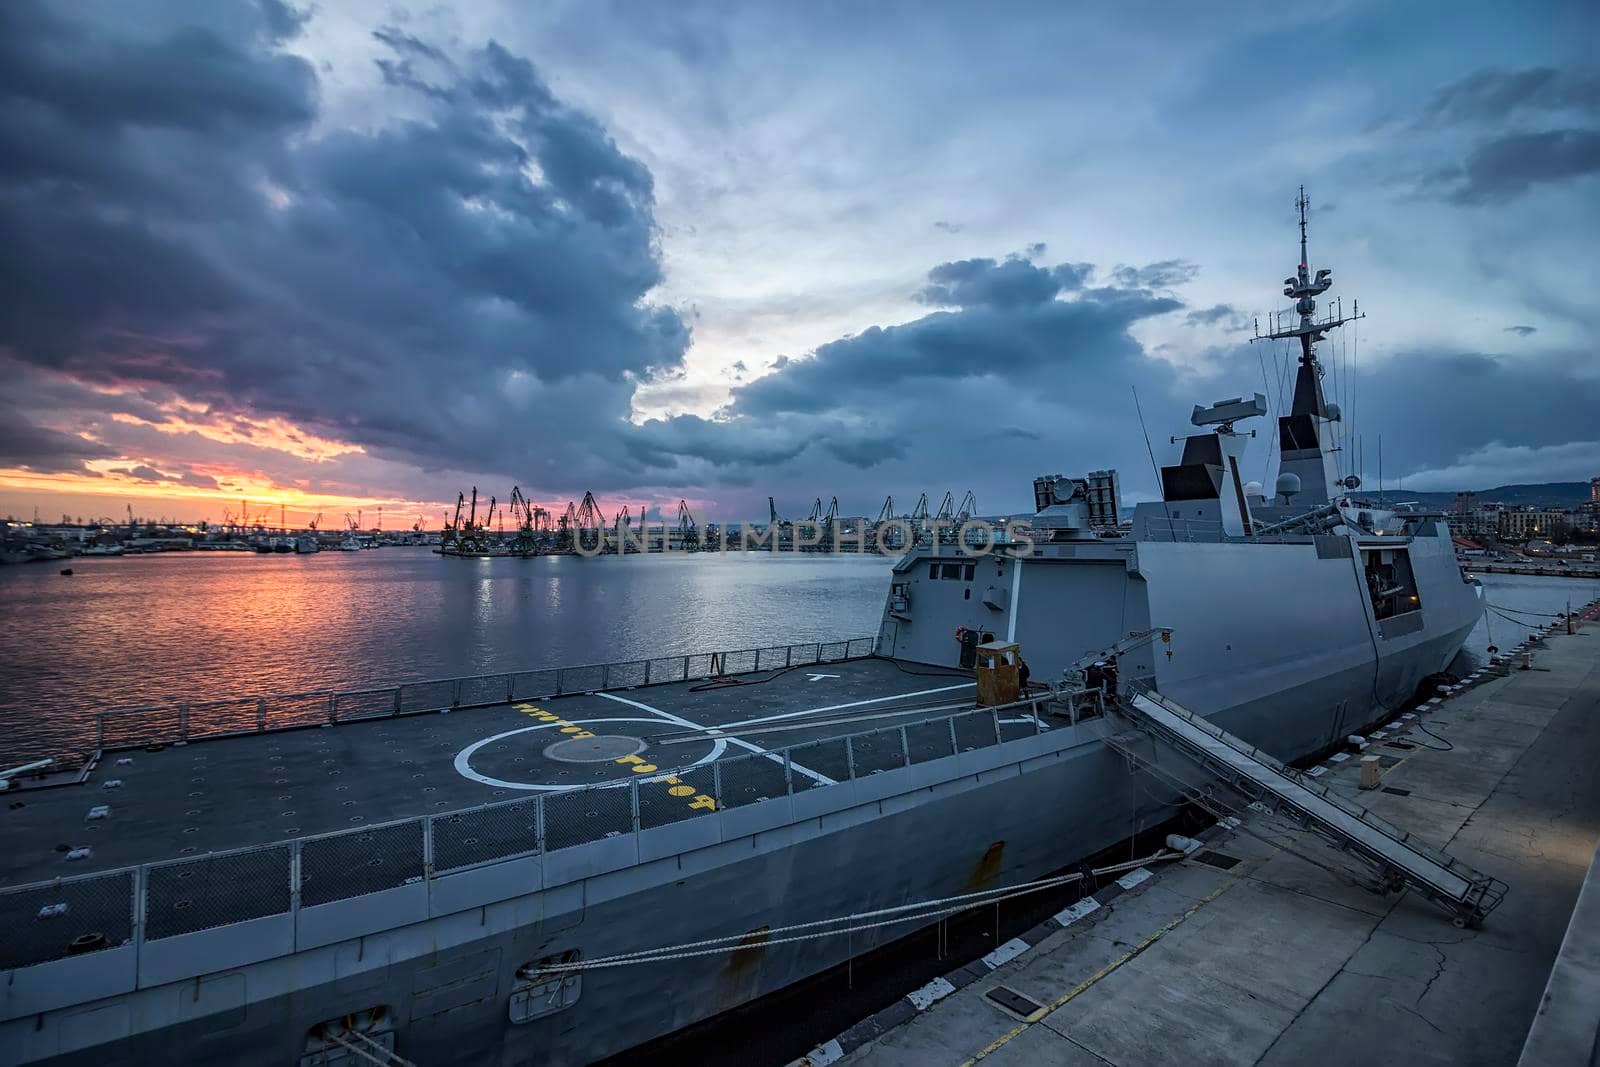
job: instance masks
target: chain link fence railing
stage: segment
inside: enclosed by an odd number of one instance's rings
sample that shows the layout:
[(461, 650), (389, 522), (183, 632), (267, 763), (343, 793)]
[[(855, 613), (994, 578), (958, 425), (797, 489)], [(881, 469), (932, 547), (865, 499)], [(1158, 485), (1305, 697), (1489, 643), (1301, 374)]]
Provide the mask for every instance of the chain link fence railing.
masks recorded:
[(550, 852), (630, 833), (634, 830), (633, 794), (639, 783), (629, 782), (621, 786), (590, 788), (549, 795), (543, 798), (545, 847)]
[(780, 753), (776, 760), (760, 753), (720, 760), (718, 764), (721, 786), (720, 807), (735, 808), (787, 795), (788, 785), (785, 762)]
[(1041, 731), (1041, 724), (1034, 709), (1025, 707), (1008, 712), (1000, 717), (999, 726), (1001, 741), (1009, 741), (1028, 736), (1032, 736)]
[(910, 763), (918, 764), (953, 755), (955, 751), (953, 734), (950, 719), (946, 718), (911, 724), (906, 727), (907, 745)]
[(708, 653), (404, 683), (394, 686), (232, 698), (201, 702), (178, 702), (110, 709), (98, 713), (96, 747), (105, 750), (201, 739), (245, 732), (257, 732), (455, 708), (490, 706), (503, 703), (736, 674), (874, 655), (874, 639), (854, 638), (844, 642), (812, 643), (748, 650)]
[(126, 944), (133, 936), (135, 870), (124, 870), (20, 887), (0, 894), (0, 970), (7, 970)]
[(300, 853), (300, 889), (302, 906), (311, 906), (347, 899), (401, 886), (424, 877), (424, 827), (420, 819), (404, 823), (385, 825), (303, 840)]
[(145, 903), (145, 939), (152, 940), (289, 912), (292, 892), (291, 845), (283, 844), (265, 848), (204, 856), (148, 867)]
[(996, 713), (991, 711), (978, 711), (952, 717), (958, 752), (970, 751), (999, 744), (999, 737)]
[(431, 824), (433, 870), (438, 871), (454, 870), (482, 863), (537, 852), (540, 846), (539, 825), (539, 799), (535, 797), (434, 817)]
[(596, 842), (797, 793), (889, 771), (1032, 735), (1043, 728), (1028, 706), (962, 712), (669, 771), (643, 765), (630, 780), (516, 799), (439, 815), (252, 848), (0, 890), (0, 971), (131, 942), (138, 916), (149, 941), (292, 911), (294, 904), (310, 907), (354, 898), (479, 865)]
[(854, 776), (858, 778), (907, 765), (904, 740), (900, 727), (895, 727), (852, 736), (848, 739), (851, 750), (851, 764)]
[[(846, 742), (841, 736), (792, 747), (787, 749), (792, 765), (804, 769), (790, 776), (795, 791), (819, 787), (822, 783), (812, 775), (820, 775), (836, 782), (846, 781), (851, 777), (849, 767), (849, 756)], [(814, 773), (808, 775), (806, 769)]]
[(713, 764), (681, 770), (674, 774), (644, 778), (637, 785), (640, 829), (649, 829), (681, 821), (715, 810), (719, 806), (717, 802), (716, 768)]

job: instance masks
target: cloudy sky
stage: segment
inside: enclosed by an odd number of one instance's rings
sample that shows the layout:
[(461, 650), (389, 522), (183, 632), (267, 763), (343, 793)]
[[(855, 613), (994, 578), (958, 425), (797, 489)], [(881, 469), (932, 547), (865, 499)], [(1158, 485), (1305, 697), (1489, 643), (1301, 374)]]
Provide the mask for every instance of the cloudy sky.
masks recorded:
[[(1263, 390), (1277, 411), (1290, 375), (1283, 348), (1245, 343), (1296, 262), (1293, 199), (1302, 182), (1313, 200), (1311, 267), (1334, 267), (1337, 294), (1370, 316), (1325, 349), (1326, 386), (1350, 415), (1341, 466), (1375, 479), (1381, 434), (1386, 479), (1428, 490), (1600, 475), (1597, 248), (1600, 243), (1600, 10), (1591, 4), (1043, 5), (583, 3), (40, 3), (0, 4), (0, 514), (208, 516), (285, 508), (291, 520), (384, 506), (387, 525), (436, 524), (461, 487), (507, 496), (512, 485), (557, 508), (591, 488), (606, 507), (690, 503), (725, 519), (764, 515), (769, 493), (792, 516), (836, 494), (846, 514), (974, 489), (983, 512), (1025, 509), (1034, 474), (1118, 467), (1129, 499), (1150, 498), (1156, 482), (1134, 405), (1136, 388), (1158, 462), (1170, 462), (1192, 404)], [(1249, 473), (1270, 477), (1271, 421), (1259, 419)]]

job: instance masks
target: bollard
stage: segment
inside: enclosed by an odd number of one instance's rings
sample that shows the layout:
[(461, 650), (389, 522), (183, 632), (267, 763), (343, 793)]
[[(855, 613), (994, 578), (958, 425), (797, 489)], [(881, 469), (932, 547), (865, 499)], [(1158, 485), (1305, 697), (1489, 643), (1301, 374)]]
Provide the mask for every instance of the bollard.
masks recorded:
[(1523, 653), (1523, 661), (1520, 669), (1526, 671), (1532, 669), (1531, 662), (1532, 657), (1531, 650), (1528, 650)]
[(1360, 775), (1359, 788), (1363, 790), (1371, 790), (1379, 787), (1381, 772), (1380, 757), (1373, 755), (1360, 757)]

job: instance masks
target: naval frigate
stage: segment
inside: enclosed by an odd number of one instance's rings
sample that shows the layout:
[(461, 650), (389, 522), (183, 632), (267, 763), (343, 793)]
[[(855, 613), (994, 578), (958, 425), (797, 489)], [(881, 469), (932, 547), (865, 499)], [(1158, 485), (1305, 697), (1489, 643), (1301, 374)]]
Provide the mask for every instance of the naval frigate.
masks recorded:
[(981, 554), (934, 531), (895, 562), (878, 634), (863, 638), (284, 696), (236, 697), (105, 712), (93, 759), (70, 784), (21, 790), (7, 812), (0, 858), (0, 1063), (144, 1063), (175, 1056), (193, 1064), (580, 1064), (624, 1051), (812, 976), (965, 906), (1000, 899), (1171, 814), (1177, 793), (1135, 776), (1106, 742), (1106, 717), (1066, 713), (1048, 690), (980, 704), (970, 660), (988, 642), (1016, 643), (1037, 677), (1153, 688), (1284, 761), (1318, 752), (1390, 713), (1455, 656), (1480, 613), (1480, 590), (1458, 565), (1443, 518), (1364, 505), (1354, 476), (1340, 478), (1333, 443), (1342, 412), (1324, 396), (1316, 345), (1348, 318), (1316, 315), (1332, 273), (1309, 269), (1302, 209), (1300, 266), (1284, 286), (1297, 316), (1266, 336), (1300, 345), (1293, 405), (1277, 420), (1280, 472), (1271, 495), (1241, 479), (1242, 421), (1269, 413), (1262, 395), (1196, 408), (1178, 462), (1160, 469), (1161, 496), (1121, 521), (1113, 474), (1040, 477), (1027, 533)]

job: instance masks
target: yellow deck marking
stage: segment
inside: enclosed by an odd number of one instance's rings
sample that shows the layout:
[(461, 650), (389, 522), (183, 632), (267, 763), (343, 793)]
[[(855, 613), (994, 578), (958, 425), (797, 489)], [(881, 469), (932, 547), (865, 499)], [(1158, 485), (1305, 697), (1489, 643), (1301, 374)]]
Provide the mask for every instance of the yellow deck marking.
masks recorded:
[[(595, 737), (593, 733), (548, 711), (526, 703), (520, 703), (514, 706), (530, 718), (556, 724), (560, 733), (570, 735), (573, 739)], [(717, 804), (714, 797), (704, 794), (697, 794), (693, 786), (682, 784), (678, 776), (668, 775), (659, 780), (668, 786), (667, 793), (676, 798), (692, 798), (688, 805), (692, 810), (716, 810)], [(659, 768), (637, 755), (628, 755), (613, 760), (616, 764), (626, 766), (635, 774), (648, 774), (656, 772)]]

